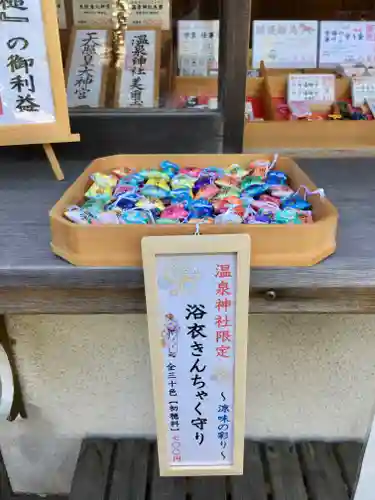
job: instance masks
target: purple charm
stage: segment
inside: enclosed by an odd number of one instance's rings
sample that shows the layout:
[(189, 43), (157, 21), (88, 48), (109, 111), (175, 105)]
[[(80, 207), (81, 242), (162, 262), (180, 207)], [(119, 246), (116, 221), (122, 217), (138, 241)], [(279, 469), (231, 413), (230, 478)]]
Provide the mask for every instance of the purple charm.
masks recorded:
[(271, 221), (270, 217), (265, 215), (259, 215), (259, 214), (255, 216), (255, 221), (258, 223), (269, 224)]

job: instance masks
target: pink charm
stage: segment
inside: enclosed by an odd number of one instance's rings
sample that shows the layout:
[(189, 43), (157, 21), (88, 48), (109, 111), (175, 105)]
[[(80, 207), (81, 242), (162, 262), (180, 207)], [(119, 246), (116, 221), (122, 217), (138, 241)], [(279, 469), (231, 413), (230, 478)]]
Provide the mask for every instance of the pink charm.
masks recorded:
[(289, 186), (285, 185), (276, 185), (270, 187), (270, 191), (272, 196), (276, 198), (284, 198), (293, 194), (294, 192)]
[(260, 200), (272, 203), (274, 203), (279, 206), (280, 206), (280, 202), (281, 203), (279, 198), (275, 197), (265, 194), (264, 194), (259, 197)]
[(197, 167), (185, 167), (180, 170), (180, 174), (183, 175), (187, 175), (194, 178), (198, 178), (201, 174), (202, 170)]
[(164, 209), (160, 217), (161, 218), (176, 219), (183, 220), (188, 216), (188, 212), (181, 203), (167, 207), (165, 210)]
[(278, 211), (280, 206), (275, 203), (266, 201), (258, 200), (253, 200), (251, 203), (251, 207), (252, 207), (256, 210), (258, 210), (262, 208), (266, 209), (274, 213)]

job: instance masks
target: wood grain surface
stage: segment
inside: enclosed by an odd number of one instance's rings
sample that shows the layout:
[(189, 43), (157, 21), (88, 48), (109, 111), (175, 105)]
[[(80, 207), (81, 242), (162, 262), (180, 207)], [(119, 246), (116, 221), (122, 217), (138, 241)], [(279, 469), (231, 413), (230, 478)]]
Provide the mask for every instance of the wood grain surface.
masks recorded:
[[(245, 441), (244, 475), (228, 477), (160, 477), (155, 443), (142, 439), (123, 439), (117, 440), (89, 438), (83, 441), (72, 483), (69, 500), (257, 500), (348, 500), (355, 485), (355, 475), (360, 464), (360, 453), (363, 447), (363, 443), (351, 442), (333, 444), (321, 442), (299, 442), (295, 443), (283, 441), (265, 442)], [(16, 494), (11, 491), (5, 467), (0, 457), (0, 471), (4, 478), (0, 498), (4, 500), (35, 500), (40, 497), (34, 495)], [(68, 500), (65, 496), (46, 495), (46, 500)]]
[[(0, 170), (0, 233), (1, 237), (0, 254), (0, 312), (35, 313), (143, 313), (145, 309), (142, 269), (129, 268), (90, 268), (74, 267), (53, 255), (49, 247), (50, 237), (48, 211), (69, 185), (87, 165), (89, 161), (80, 160), (76, 162), (66, 160), (62, 165), (67, 179), (61, 182), (54, 181), (46, 161), (2, 163)], [(343, 159), (303, 159), (298, 162), (316, 184), (325, 189), (327, 195), (338, 208), (340, 217), (337, 250), (335, 254), (318, 265), (308, 268), (258, 268), (252, 270), (251, 313), (307, 312), (375, 313), (375, 222), (374, 211), (375, 187), (375, 172), (372, 159)]]

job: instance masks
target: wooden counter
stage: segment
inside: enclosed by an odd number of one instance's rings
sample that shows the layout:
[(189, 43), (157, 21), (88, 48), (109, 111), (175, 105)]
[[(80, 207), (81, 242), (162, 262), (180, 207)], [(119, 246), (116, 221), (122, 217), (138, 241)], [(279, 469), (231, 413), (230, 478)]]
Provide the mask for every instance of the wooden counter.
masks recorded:
[[(48, 211), (66, 188), (83, 170), (89, 161), (66, 161), (62, 163), (67, 179), (60, 183), (54, 180), (46, 162), (34, 160), (28, 162), (2, 161), (0, 167), (0, 313), (145, 313), (145, 306), (142, 270), (137, 268), (89, 268), (75, 267), (54, 256), (49, 247), (50, 240)], [(250, 313), (296, 313), (300, 312), (375, 313), (375, 161), (369, 158), (348, 159), (303, 159), (298, 162), (318, 186), (324, 188), (328, 196), (337, 207), (340, 215), (337, 253), (325, 261), (311, 268), (259, 268), (252, 270)]]

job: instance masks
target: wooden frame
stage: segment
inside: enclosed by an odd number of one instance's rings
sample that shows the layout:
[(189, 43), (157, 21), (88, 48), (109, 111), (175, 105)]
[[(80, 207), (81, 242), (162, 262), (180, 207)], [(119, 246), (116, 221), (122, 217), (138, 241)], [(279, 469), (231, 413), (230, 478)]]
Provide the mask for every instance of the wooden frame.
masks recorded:
[[(73, 55), (77, 32), (80, 31), (88, 31), (92, 30), (97, 31), (106, 31), (108, 36), (107, 42), (108, 56), (109, 56), (107, 62), (103, 64), (102, 78), (101, 85), (101, 89), (99, 97), (99, 101), (97, 106), (90, 106), (91, 109), (94, 109), (98, 107), (104, 107), (106, 103), (106, 95), (109, 81), (110, 71), (110, 55), (111, 47), (110, 43), (112, 31), (108, 28), (94, 27), (91, 26), (87, 27), (77, 27), (73, 27), (70, 35), (69, 46), (66, 61), (64, 73), (65, 75), (66, 87), (68, 87), (69, 80), (69, 76), (71, 69)], [(74, 106), (70, 107), (75, 109), (80, 108), (80, 106)], [(88, 107), (86, 104), (81, 107)]]
[(51, 90), (53, 97), (55, 121), (53, 123), (39, 124), (15, 125), (4, 125), (0, 126), (0, 146), (4, 146), (30, 144), (43, 144), (65, 142), (77, 142), (81, 139), (78, 134), (71, 134), (66, 95), (65, 86), (62, 69), (62, 63), (56, 7), (56, 3), (49, 0), (40, 0), (41, 4), (48, 63), (50, 72), (50, 76)]
[[(238, 475), (243, 473), (244, 436), (245, 428), (246, 386), (247, 352), (248, 320), (249, 269), (250, 259), (250, 236), (241, 234), (232, 235), (159, 237), (147, 237), (142, 239), (142, 254), (144, 266), (144, 272), (151, 358), (155, 410), (157, 427), (160, 473), (164, 476), (223, 475)], [(212, 254), (237, 253), (237, 271), (235, 348), (234, 369), (234, 400), (232, 416), (234, 421), (233, 440), (233, 464), (229, 466), (170, 466), (167, 460), (167, 421), (164, 409), (163, 374), (163, 357), (160, 345), (160, 334), (161, 330), (158, 317), (158, 288), (156, 279), (157, 273), (156, 263), (157, 255), (186, 254)]]
[[(124, 68), (126, 55), (125, 53), (126, 47), (126, 36), (127, 32), (136, 31), (155, 31), (155, 68), (154, 91), (154, 107), (158, 107), (159, 96), (160, 76), (161, 52), (161, 31), (160, 27), (148, 26), (129, 26), (125, 31), (125, 37), (124, 46), (125, 48), (124, 53), (121, 59), (121, 66), (117, 68), (115, 85), (114, 106), (116, 108), (120, 108), (127, 109), (130, 107), (124, 107), (120, 106), (120, 97), (121, 83), (124, 72)], [(147, 109), (153, 109), (151, 108), (144, 108)]]

